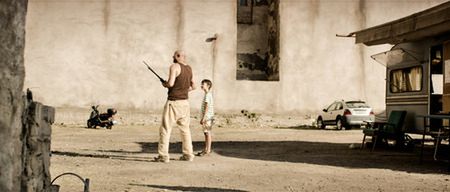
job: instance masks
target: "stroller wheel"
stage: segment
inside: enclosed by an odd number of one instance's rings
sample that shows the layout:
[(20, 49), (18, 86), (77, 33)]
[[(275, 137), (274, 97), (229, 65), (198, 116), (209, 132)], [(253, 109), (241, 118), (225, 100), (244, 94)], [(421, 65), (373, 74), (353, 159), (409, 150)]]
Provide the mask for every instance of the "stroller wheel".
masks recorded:
[(87, 123), (87, 128), (92, 128), (92, 124), (91, 121), (88, 120)]

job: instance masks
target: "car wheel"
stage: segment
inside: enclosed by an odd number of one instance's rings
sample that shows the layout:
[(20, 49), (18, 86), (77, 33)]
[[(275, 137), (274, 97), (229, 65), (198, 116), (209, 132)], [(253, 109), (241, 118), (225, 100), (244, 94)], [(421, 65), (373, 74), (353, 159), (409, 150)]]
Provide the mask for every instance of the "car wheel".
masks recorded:
[(337, 130), (342, 130), (342, 129), (344, 126), (343, 122), (341, 117), (338, 117), (336, 120), (336, 126)]
[(320, 129), (325, 129), (326, 125), (324, 123), (321, 117), (320, 116), (317, 120), (317, 127)]

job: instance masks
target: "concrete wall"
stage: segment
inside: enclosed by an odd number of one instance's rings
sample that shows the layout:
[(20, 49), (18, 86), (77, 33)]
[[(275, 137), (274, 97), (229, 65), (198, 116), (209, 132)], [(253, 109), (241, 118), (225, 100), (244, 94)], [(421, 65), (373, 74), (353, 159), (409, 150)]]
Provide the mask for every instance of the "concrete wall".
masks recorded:
[[(184, 49), (193, 68), (196, 81), (206, 78), (213, 79), (216, 108), (218, 112), (236, 112), (242, 109), (271, 113), (308, 113), (318, 111), (325, 105), (337, 99), (359, 99), (366, 100), (377, 110), (384, 110), (384, 67), (370, 60), (369, 55), (387, 50), (389, 46), (369, 48), (354, 44), (354, 38), (336, 38), (334, 34), (345, 34), (402, 17), (438, 4), (445, 1), (427, 1), (337, 0), (317, 1), (295, 0), (281, 0), (279, 5), (280, 19), (280, 81), (272, 82), (248, 81), (236, 81), (237, 26), (236, 21), (236, 0), (153, 0), (149, 1), (131, 0), (127, 1), (115, 0), (94, 1), (74, 0), (30, 0), (27, 22), (27, 41), (25, 62), (27, 69), (25, 87), (32, 87), (37, 99), (56, 107), (82, 107), (88, 109), (88, 105), (95, 104), (114, 106), (120, 109), (132, 109), (161, 111), (167, 92), (143, 65), (142, 60), (148, 60), (159, 73), (167, 75), (172, 53), (176, 49)], [(199, 108), (202, 92), (196, 91), (191, 94), (191, 102), (194, 109)], [(217, 42), (205, 43), (206, 38), (214, 36), (218, 35)]]
[(281, 1), (280, 6), (281, 27), (280, 44), (280, 76), (282, 84), (280, 85), (281, 93), (280, 103), (288, 111), (295, 111), (298, 107), (310, 110), (320, 110), (334, 100), (347, 99), (366, 99), (363, 82), (364, 76), (362, 72), (364, 66), (360, 58), (360, 46), (353, 44), (353, 39), (339, 38), (334, 37), (336, 33), (347, 33), (364, 27), (361, 22), (362, 15), (359, 11), (359, 1), (328, 1), (324, 2), (314, 1)]
[(21, 151), (22, 144), (21, 139), (22, 124), (21, 117), (23, 109), (22, 91), (25, 73), (24, 68), (24, 63), (25, 25), (25, 20), (27, 5), (27, 0), (11, 0), (9, 1), (0, 1), (0, 77), (0, 169), (0, 191), (4, 192), (13, 191), (20, 191), (21, 173)]
[[(221, 46), (219, 57), (225, 58), (234, 57), (235, 37), (236, 29), (233, 15), (235, 5), (225, 1), (163, 1), (55, 1), (35, 0), (30, 2), (27, 30), (26, 64), (28, 71), (26, 79), (26, 87), (31, 87), (37, 99), (58, 106), (66, 106), (85, 107), (92, 104), (108, 105), (120, 108), (155, 109), (159, 110), (166, 98), (166, 91), (141, 62), (146, 59), (154, 68), (158, 72), (164, 76), (168, 75), (168, 67), (171, 63), (174, 50), (179, 49), (184, 49), (193, 68), (197, 83), (203, 78), (212, 78), (213, 45), (204, 41), (218, 32), (222, 40), (218, 40), (217, 47)], [(193, 103), (199, 105), (201, 91), (191, 94)], [(234, 67), (234, 59), (232, 63), (222, 63)], [(225, 26), (221, 20), (230, 21)], [(234, 70), (230, 77), (234, 78), (235, 74)], [(224, 40), (232, 38), (233, 41)]]

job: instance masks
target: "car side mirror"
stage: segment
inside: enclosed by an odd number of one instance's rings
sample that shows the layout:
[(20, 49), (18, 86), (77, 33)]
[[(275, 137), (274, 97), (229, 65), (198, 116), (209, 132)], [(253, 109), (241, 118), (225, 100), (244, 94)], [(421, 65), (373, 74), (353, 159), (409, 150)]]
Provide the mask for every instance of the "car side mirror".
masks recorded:
[(323, 109), (323, 112), (327, 112), (327, 109)]

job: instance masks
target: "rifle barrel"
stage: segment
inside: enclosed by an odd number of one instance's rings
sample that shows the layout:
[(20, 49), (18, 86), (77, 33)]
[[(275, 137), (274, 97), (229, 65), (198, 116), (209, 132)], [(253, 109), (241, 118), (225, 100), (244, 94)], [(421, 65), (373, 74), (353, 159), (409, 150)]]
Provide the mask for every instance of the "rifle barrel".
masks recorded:
[(165, 82), (165, 80), (158, 75), (144, 60), (143, 62), (151, 72), (157, 76), (157, 79), (158, 77), (161, 82)]

